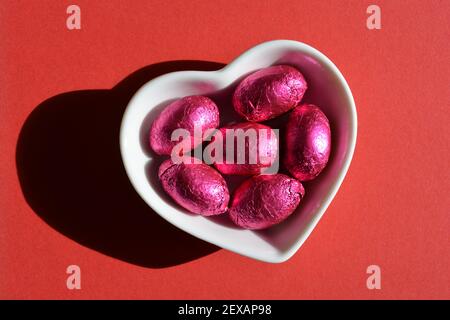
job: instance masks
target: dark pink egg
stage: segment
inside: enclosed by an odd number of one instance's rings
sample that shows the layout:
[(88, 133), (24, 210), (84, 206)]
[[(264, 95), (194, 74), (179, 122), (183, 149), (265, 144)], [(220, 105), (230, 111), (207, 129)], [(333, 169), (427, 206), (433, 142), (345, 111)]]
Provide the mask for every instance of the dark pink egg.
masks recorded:
[(299, 104), (307, 88), (307, 84), (302, 74), (298, 70), (293, 67), (285, 65), (279, 65), (262, 69), (251, 74), (244, 79), (237, 87), (233, 96), (233, 105), (236, 111), (248, 121), (258, 122), (270, 119), (278, 116), (292, 109)]
[(165, 161), (160, 165), (158, 175), (164, 190), (174, 201), (184, 208), (191, 212), (205, 216), (209, 216), (224, 213), (227, 209), (230, 197), (227, 185), (223, 177), (213, 168), (203, 163), (193, 163), (193, 159), (189, 157), (189, 163), (183, 163), (175, 164), (170, 159)]
[(287, 123), (285, 141), (285, 145), (286, 153), (284, 157), (284, 164), (291, 174), (300, 181), (306, 181), (314, 179), (325, 167), (329, 159), (331, 146), (331, 134), (329, 121), (323, 112), (317, 106), (310, 104), (305, 104), (295, 108), (290, 115)]
[(213, 163), (214, 165), (221, 174), (233, 175), (254, 175), (263, 173), (265, 169), (271, 167), (274, 162), (277, 161), (278, 143), (277, 135), (270, 127), (261, 124), (248, 122), (229, 125), (221, 128), (219, 137), (217, 133), (213, 136), (214, 142), (220, 142), (223, 147), (222, 159)]
[(149, 137), (152, 150), (160, 155), (170, 155), (174, 146), (180, 141), (171, 141), (171, 137), (174, 130), (179, 129), (186, 129), (190, 135), (190, 140), (182, 140), (190, 142), (184, 146), (183, 152), (185, 152), (198, 146), (202, 141), (202, 137), (194, 138), (194, 129), (196, 126), (203, 132), (208, 129), (213, 129), (218, 127), (219, 123), (219, 112), (215, 103), (209, 98), (202, 96), (189, 96), (177, 100), (168, 105), (159, 115), (152, 124)]
[(276, 174), (274, 175), (261, 175), (252, 177), (241, 184), (234, 193), (233, 199), (229, 211), (229, 215), (232, 221), (237, 225), (246, 229), (262, 229), (267, 228), (281, 222), (294, 212), (304, 195), (305, 191), (301, 183), (297, 180), (289, 177), (283, 174)]

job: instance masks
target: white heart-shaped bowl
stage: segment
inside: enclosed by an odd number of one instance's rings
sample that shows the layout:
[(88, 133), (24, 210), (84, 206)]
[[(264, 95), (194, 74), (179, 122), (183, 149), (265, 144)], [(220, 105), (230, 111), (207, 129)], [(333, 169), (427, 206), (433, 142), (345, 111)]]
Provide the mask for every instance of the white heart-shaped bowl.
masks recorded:
[[(278, 263), (289, 259), (300, 247), (315, 227), (338, 190), (349, 167), (355, 147), (357, 132), (357, 116), (354, 100), (348, 84), (339, 70), (326, 56), (317, 50), (301, 42), (286, 40), (276, 40), (263, 43), (248, 50), (221, 70), (215, 71), (182, 71), (165, 74), (150, 81), (141, 87), (130, 101), (124, 114), (121, 126), (120, 139), (121, 154), (127, 174), (136, 191), (151, 208), (172, 224), (194, 236), (236, 253), (266, 262)], [(209, 218), (191, 214), (174, 203), (162, 190), (157, 177), (157, 168), (162, 159), (148, 151), (148, 133), (152, 121), (167, 104), (177, 98), (192, 95), (205, 95), (219, 97), (225, 92), (228, 96), (240, 78), (254, 71), (275, 64), (288, 64), (296, 67), (304, 74), (309, 86), (304, 101), (315, 103), (321, 108), (330, 120), (332, 136), (332, 147), (330, 159), (326, 168), (314, 181), (305, 184), (306, 194), (296, 211), (285, 221), (267, 230), (257, 231), (244, 230), (234, 226), (224, 217)], [(233, 109), (231, 105), (220, 105), (218, 102), (219, 110), (226, 108)]]

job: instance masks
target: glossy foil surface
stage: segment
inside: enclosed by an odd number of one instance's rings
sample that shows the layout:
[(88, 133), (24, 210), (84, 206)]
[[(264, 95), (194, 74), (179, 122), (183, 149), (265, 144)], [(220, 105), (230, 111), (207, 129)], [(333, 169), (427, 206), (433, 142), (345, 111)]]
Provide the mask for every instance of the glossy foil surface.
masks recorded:
[(281, 222), (294, 212), (304, 195), (305, 191), (301, 183), (297, 180), (289, 177), (283, 174), (276, 174), (274, 175), (260, 175), (252, 177), (241, 184), (235, 192), (229, 211), (229, 215), (232, 221), (237, 225), (246, 229), (252, 229), (254, 230), (267, 228)]
[(331, 147), (331, 134), (329, 122), (326, 116), (317, 106), (310, 104), (305, 104), (295, 108), (290, 115), (286, 128), (284, 164), (291, 174), (300, 181), (306, 181), (314, 179), (325, 167), (329, 159)]
[(203, 163), (186, 163), (174, 164), (170, 158), (160, 165), (158, 175), (164, 190), (174, 201), (184, 208), (191, 212), (206, 216), (216, 215), (223, 213), (227, 210), (230, 197), (227, 185), (223, 177), (213, 168)]
[(152, 124), (149, 137), (151, 149), (159, 155), (170, 155), (174, 146), (181, 141), (171, 141), (171, 137), (174, 130), (181, 128), (189, 131), (190, 139), (184, 140), (183, 151), (186, 152), (198, 146), (202, 141), (202, 136), (194, 137), (194, 129), (196, 126), (203, 132), (208, 129), (218, 128), (219, 124), (219, 112), (215, 103), (209, 98), (202, 96), (189, 96), (177, 100), (168, 105), (159, 115)]
[(251, 74), (244, 79), (237, 87), (233, 95), (233, 105), (237, 113), (249, 121), (258, 122), (270, 119), (278, 116), (290, 110), (299, 104), (307, 88), (307, 83), (300, 71), (293, 67), (285, 65), (279, 65), (262, 69)]

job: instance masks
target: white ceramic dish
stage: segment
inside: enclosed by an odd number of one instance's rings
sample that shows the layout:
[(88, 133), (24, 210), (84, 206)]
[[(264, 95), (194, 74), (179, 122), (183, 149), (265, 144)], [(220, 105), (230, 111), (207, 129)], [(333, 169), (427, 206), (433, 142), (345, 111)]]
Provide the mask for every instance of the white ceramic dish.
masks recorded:
[[(122, 121), (120, 136), (120, 145), (122, 157), (127, 174), (137, 192), (152, 209), (169, 222), (181, 229), (199, 238), (236, 253), (266, 262), (278, 263), (289, 259), (301, 246), (317, 224), (338, 190), (349, 167), (355, 147), (357, 132), (357, 117), (355, 105), (349, 86), (337, 67), (321, 52), (303, 43), (287, 40), (277, 40), (259, 44), (245, 52), (221, 70), (215, 71), (184, 71), (169, 73), (149, 81), (137, 91), (129, 103)], [(162, 108), (174, 99), (190, 95), (210, 95), (230, 87), (239, 79), (255, 70), (275, 64), (285, 63), (295, 66), (305, 75), (309, 88), (303, 100), (319, 105), (330, 120), (332, 133), (332, 148), (330, 160), (325, 170), (313, 181), (305, 185), (307, 194), (295, 213), (282, 223), (269, 229), (261, 231), (252, 231), (240, 229), (227, 222), (226, 218), (208, 218), (187, 213), (184, 209), (176, 205), (162, 192), (154, 173), (161, 160), (148, 152), (146, 145), (148, 130), (152, 121)]]

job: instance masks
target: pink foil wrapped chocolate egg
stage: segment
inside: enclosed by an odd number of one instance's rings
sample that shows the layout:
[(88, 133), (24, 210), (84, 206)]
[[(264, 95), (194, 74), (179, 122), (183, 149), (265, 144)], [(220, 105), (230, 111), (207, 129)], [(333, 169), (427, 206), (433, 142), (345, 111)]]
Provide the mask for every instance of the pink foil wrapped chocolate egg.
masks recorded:
[(227, 185), (223, 177), (213, 168), (203, 163), (194, 163), (192, 158), (187, 158), (190, 160), (177, 164), (170, 159), (166, 160), (160, 165), (158, 175), (163, 188), (168, 195), (177, 203), (184, 208), (191, 212), (206, 216), (216, 215), (223, 213), (227, 210), (230, 197)]
[(233, 96), (233, 105), (237, 113), (249, 121), (256, 122), (264, 121), (278, 116), (288, 111), (299, 104), (307, 88), (307, 84), (302, 74), (298, 70), (293, 67), (285, 65), (278, 65), (265, 68), (255, 72), (246, 77), (237, 87)]
[(283, 174), (277, 174), (273, 175), (260, 175), (252, 177), (241, 184), (235, 192), (233, 198), (229, 211), (229, 215), (232, 221), (237, 225), (246, 229), (252, 229), (254, 230), (267, 228), (281, 222), (294, 212), (304, 195), (305, 191), (301, 183), (297, 180), (289, 177)]
[(220, 128), (220, 131), (213, 136), (214, 142), (218, 142), (222, 147), (223, 152), (220, 160), (213, 163), (217, 170), (223, 174), (230, 175), (254, 175), (263, 173), (265, 169), (270, 168), (277, 159), (278, 145), (278, 139), (273, 129), (265, 125), (249, 122), (244, 122), (230, 125)]
[(219, 112), (215, 103), (209, 98), (202, 96), (189, 96), (177, 100), (168, 105), (153, 122), (150, 131), (150, 145), (153, 151), (160, 155), (170, 155), (174, 147), (180, 141), (171, 141), (172, 132), (177, 129), (186, 129), (190, 135), (190, 139), (183, 139), (182, 143), (188, 141), (183, 146), (183, 151), (186, 152), (198, 146), (202, 141), (201, 137), (194, 137), (194, 128), (197, 127), (203, 132), (208, 129), (213, 129), (218, 127), (219, 123)]
[(285, 139), (285, 147), (286, 153), (284, 157), (284, 164), (290, 173), (296, 178), (301, 181), (306, 181), (314, 179), (325, 167), (329, 159), (331, 146), (331, 134), (329, 121), (323, 112), (317, 106), (310, 104), (304, 104), (295, 108), (290, 115), (287, 123)]

